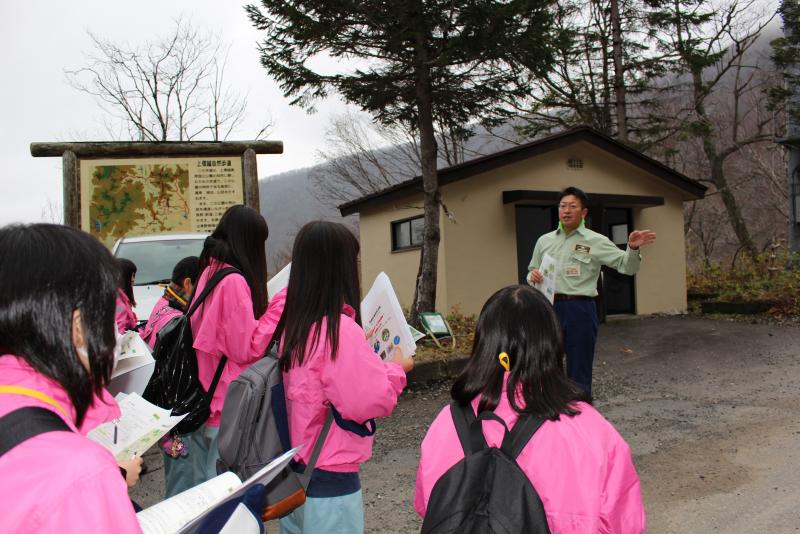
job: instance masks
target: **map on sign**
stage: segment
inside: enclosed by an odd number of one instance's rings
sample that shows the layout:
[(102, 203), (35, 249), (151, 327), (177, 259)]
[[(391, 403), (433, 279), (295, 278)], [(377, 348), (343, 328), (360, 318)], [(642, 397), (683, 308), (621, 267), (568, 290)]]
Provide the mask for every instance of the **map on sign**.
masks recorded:
[(155, 232), (190, 231), (190, 212), (188, 200), (189, 186), (189, 178), (188, 169), (179, 165), (120, 165), (118, 166), (96, 166), (92, 176), (93, 192), (89, 209), (90, 224), (97, 237), (104, 241), (111, 236), (128, 234), (133, 230), (141, 228)]
[(170, 232), (208, 232), (213, 230), (223, 212), (231, 205), (243, 202), (243, 189), (240, 157), (227, 158), (182, 158), (107, 160), (81, 160), (81, 215), (82, 227), (110, 247), (118, 238), (128, 235), (139, 235)]

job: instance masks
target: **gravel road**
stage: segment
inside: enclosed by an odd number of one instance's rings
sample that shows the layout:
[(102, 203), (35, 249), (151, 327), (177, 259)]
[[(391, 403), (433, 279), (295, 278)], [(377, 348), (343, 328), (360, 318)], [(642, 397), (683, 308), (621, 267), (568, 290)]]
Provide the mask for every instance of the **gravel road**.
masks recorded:
[[(642, 485), (650, 533), (716, 532), (735, 533), (770, 532), (800, 532), (800, 509), (795, 491), (800, 487), (800, 473), (796, 459), (800, 454), (800, 417), (796, 408), (800, 403), (800, 327), (742, 323), (689, 317), (653, 317), (613, 321), (601, 326), (595, 365), (595, 404), (630, 444)], [(393, 415), (379, 424), (373, 459), (365, 465), (362, 475), (367, 531), (381, 533), (417, 532), (421, 524), (412, 507), (418, 447), (429, 423), (449, 399), (447, 382), (406, 391)], [(151, 451), (146, 457), (151, 470), (132, 494), (144, 506), (157, 502), (164, 487), (159, 457)]]

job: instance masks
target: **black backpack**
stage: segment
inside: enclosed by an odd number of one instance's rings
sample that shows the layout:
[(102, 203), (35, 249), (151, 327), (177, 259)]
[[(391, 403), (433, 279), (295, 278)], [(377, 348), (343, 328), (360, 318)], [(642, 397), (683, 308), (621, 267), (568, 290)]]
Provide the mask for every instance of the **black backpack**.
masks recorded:
[(190, 318), (199, 306), (225, 276), (235, 273), (242, 274), (239, 270), (232, 268), (225, 268), (214, 274), (208, 281), (202, 292), (192, 300), (186, 313), (172, 319), (158, 332), (153, 354), (155, 365), (153, 374), (143, 394), (146, 400), (164, 409), (171, 409), (173, 415), (189, 414), (177, 425), (172, 429), (171, 434), (185, 434), (195, 431), (207, 421), (210, 414), (210, 403), (227, 359), (223, 354), (208, 391), (204, 389), (198, 378), (197, 356), (194, 348)]
[[(544, 421), (523, 413), (510, 433), (504, 421), (492, 412), (482, 412), (477, 418), (470, 405), (462, 406), (452, 402), (451, 413), (465, 457), (443, 474), (433, 487), (421, 533), (448, 533), (471, 534), (504, 533), (549, 534), (549, 529), (541, 500), (528, 478), (516, 462), (516, 458)], [(504, 439), (500, 448), (488, 447), (484, 436), (481, 422), (488, 419), (497, 421), (505, 427)]]

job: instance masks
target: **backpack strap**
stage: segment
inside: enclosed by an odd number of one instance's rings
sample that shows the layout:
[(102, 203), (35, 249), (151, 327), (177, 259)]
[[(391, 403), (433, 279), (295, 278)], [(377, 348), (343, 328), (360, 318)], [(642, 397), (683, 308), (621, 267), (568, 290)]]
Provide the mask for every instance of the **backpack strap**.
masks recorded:
[[(244, 276), (239, 269), (232, 268), (225, 268), (215, 273), (207, 282), (201, 293), (197, 297), (190, 300), (191, 304), (185, 313), (189, 317), (194, 313), (199, 306), (218, 284), (222, 279), (231, 274), (237, 273)], [(211, 401), (221, 376), (224, 367), (227, 360), (226, 356), (222, 355), (214, 376), (205, 397), (204, 403), (210, 406)]]
[(315, 443), (313, 450), (306, 468), (306, 472), (311, 473), (315, 467), (322, 448), (332, 425), (334, 419), (332, 410), (329, 409), (321, 431)]
[(522, 413), (519, 417), (512, 430), (505, 435), (501, 448), (508, 456), (515, 460), (536, 432), (544, 422), (545, 418), (538, 418), (526, 413)]
[(470, 438), (470, 428), (476, 417), (471, 405), (462, 406), (453, 400), (450, 405), (451, 416), (460, 442), (465, 455), (468, 456), (473, 453), (477, 452), (483, 448), (473, 449)]
[(475, 453), (488, 447), (483, 431), (482, 422), (486, 420), (496, 421), (502, 425), (504, 430), (504, 441), (508, 438), (509, 434), (508, 427), (504, 420), (491, 411), (482, 411), (471, 424), (469, 431), (470, 445), (474, 454)]
[(12, 411), (0, 418), (0, 457), (23, 442), (38, 435), (54, 431), (63, 431), (72, 432), (71, 428), (56, 413), (43, 407), (29, 406)]
[(362, 424), (352, 420), (345, 419), (337, 409), (331, 404), (330, 406), (334, 421), (339, 427), (360, 437), (368, 437), (375, 434), (377, 426), (374, 418), (369, 419)]
[(186, 312), (186, 316), (191, 316), (205, 299), (222, 279), (230, 274), (237, 273), (244, 277), (243, 273), (237, 269), (231, 267), (222, 269), (214, 274), (207, 282), (201, 293), (194, 299), (194, 294), (190, 300), (190, 305)]
[(279, 342), (285, 326), (285, 319), (286, 315), (284, 310), (281, 315), (265, 352), (269, 353), (274, 347), (278, 355), (279, 359), (282, 359), (280, 355), (277, 351), (277, 345)]
[(315, 467), (323, 446), (333, 422), (333, 412), (329, 409), (321, 431), (316, 441), (307, 465), (303, 467), (302, 472), (298, 472), (297, 478), (300, 482), (304, 491), (307, 491), (311, 481)]
[(488, 447), (483, 433), (482, 422), (487, 419), (500, 423), (504, 428), (504, 437), (500, 449), (510, 457), (516, 459), (535, 433), (544, 422), (545, 418), (536, 418), (528, 414), (521, 414), (517, 422), (510, 432), (504, 420), (492, 412), (485, 411), (476, 416), (470, 403), (464, 407), (453, 401), (451, 405), (451, 415), (462, 447), (466, 457)]
[[(299, 476), (298, 478), (306, 491), (314, 469), (321, 453), (322, 448), (332, 426), (334, 419), (334, 407), (330, 405), (322, 428), (317, 438), (308, 462), (304, 469), (303, 473), (308, 476)], [(285, 325), (285, 313), (282, 313), (275, 330), (266, 350), (266, 354), (269, 354), (273, 348), (277, 351), (277, 347)], [(282, 356), (278, 353), (278, 360), (282, 361)]]
[[(358, 423), (354, 421), (345, 419), (331, 403), (330, 408), (330, 415), (337, 425), (344, 430), (352, 433), (360, 437), (367, 437), (375, 434), (377, 427), (375, 419), (372, 418), (363, 423)], [(272, 337), (267, 347), (265, 354), (269, 354), (274, 348), (278, 357), (281, 367), (283, 366), (283, 356), (278, 353), (277, 347), (285, 325), (285, 313), (282, 313)]]
[(207, 392), (205, 401), (209, 406), (212, 399), (220, 378), (227, 359), (226, 355), (222, 355), (214, 376)]

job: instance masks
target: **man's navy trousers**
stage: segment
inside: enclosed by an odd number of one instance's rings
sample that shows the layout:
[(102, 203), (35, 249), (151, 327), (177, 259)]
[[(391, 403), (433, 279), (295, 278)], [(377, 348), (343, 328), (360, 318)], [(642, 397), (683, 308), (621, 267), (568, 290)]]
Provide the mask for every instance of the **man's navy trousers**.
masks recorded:
[(566, 353), (568, 377), (572, 380), (588, 394), (591, 395), (592, 373), (593, 360), (598, 329), (598, 321), (595, 300), (590, 298), (573, 300), (560, 299), (557, 294), (554, 306), (555, 311), (560, 323), (564, 340), (564, 349)]

